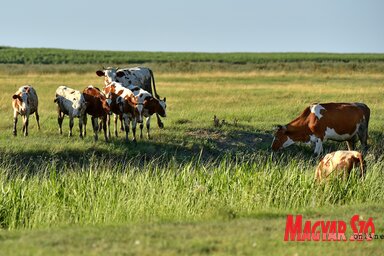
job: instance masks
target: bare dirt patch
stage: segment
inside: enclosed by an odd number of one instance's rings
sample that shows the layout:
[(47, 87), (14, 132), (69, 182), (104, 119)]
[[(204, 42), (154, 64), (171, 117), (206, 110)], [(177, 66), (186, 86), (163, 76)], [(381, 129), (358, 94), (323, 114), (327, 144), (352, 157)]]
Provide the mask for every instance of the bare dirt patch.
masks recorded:
[(187, 136), (191, 137), (198, 142), (201, 142), (204, 146), (216, 150), (214, 151), (225, 152), (248, 151), (263, 150), (267, 150), (272, 142), (272, 135), (264, 132), (258, 131), (236, 130), (226, 130), (218, 128), (207, 128), (203, 129), (195, 129), (187, 131), (186, 134)]

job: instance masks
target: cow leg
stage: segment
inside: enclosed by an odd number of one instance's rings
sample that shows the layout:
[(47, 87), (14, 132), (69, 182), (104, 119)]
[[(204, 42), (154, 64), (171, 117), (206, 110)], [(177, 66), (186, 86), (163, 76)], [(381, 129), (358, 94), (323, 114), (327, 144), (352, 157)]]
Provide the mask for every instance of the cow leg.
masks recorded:
[(349, 151), (354, 150), (355, 146), (356, 139), (355, 141), (356, 136), (355, 138), (355, 136), (349, 140), (346, 141), (347, 145)]
[(64, 117), (64, 113), (59, 110), (58, 111), (58, 119), (57, 117), (59, 128), (59, 132), (61, 136), (62, 134), (62, 125)]
[(143, 123), (140, 123), (140, 139), (143, 139), (143, 135), (142, 132), (144, 125)]
[(322, 152), (323, 148), (322, 144), (322, 140), (319, 138), (318, 138), (315, 145), (315, 149), (314, 154), (316, 154), (317, 156), (321, 156), (320, 155)]
[(111, 115), (107, 114), (106, 119), (106, 123), (108, 131), (108, 138), (110, 139), (111, 138), (110, 123)]
[(70, 115), (69, 118), (69, 137), (72, 137), (72, 131), (74, 124), (74, 120), (73, 116)]
[(79, 126), (80, 134), (80, 138), (83, 139), (83, 118), (81, 115), (79, 118)]
[(23, 117), (23, 130), (24, 136), (28, 136), (28, 128), (29, 120), (29, 116), (28, 114), (24, 116)]
[(136, 130), (137, 122), (135, 116), (132, 120), (132, 129), (133, 137), (132, 141), (135, 143), (137, 142), (136, 139)]
[(149, 115), (146, 119), (146, 123), (147, 133), (147, 138), (150, 139), (151, 139), (150, 134), (150, 118), (151, 118)]
[(121, 115), (119, 115), (120, 123), (120, 130), (123, 131), (124, 131), (123, 122), (123, 116)]
[(82, 123), (83, 125), (83, 136), (85, 139), (86, 135), (86, 130), (87, 120), (87, 116), (85, 113), (83, 117), (79, 117), (83, 119)]
[(123, 114), (122, 116), (124, 121), (124, 127), (126, 134), (126, 142), (129, 142), (128, 136), (129, 132), (129, 122), (130, 122), (129, 118), (127, 114)]
[(103, 128), (103, 120), (101, 119), (98, 126), (98, 132), (102, 132), (101, 131)]
[(18, 114), (15, 110), (14, 112), (14, 116), (13, 127), (13, 135), (16, 136), (17, 136), (17, 128), (16, 130), (18, 118)]
[(367, 141), (368, 139), (368, 124), (362, 123), (364, 124), (361, 124), (358, 130), (357, 134), (363, 148), (363, 152), (365, 153), (367, 151), (368, 147)]
[(96, 117), (92, 117), (91, 120), (92, 120), (92, 124), (94, 133), (94, 140), (97, 141), (98, 139), (98, 118)]
[(107, 115), (102, 117), (101, 118), (101, 122), (103, 125), (103, 129), (105, 141), (108, 142), (109, 140), (107, 128), (108, 128), (107, 125), (107, 119), (109, 115)]
[(35, 112), (35, 116), (38, 127), (38, 130), (40, 130), (39, 116), (38, 111), (37, 109)]
[(114, 116), (114, 129), (115, 137), (118, 137), (117, 123), (118, 119), (118, 115), (116, 113)]
[(158, 127), (162, 129), (163, 127), (164, 129), (164, 125), (161, 120), (159, 115), (157, 113), (156, 115), (157, 119)]

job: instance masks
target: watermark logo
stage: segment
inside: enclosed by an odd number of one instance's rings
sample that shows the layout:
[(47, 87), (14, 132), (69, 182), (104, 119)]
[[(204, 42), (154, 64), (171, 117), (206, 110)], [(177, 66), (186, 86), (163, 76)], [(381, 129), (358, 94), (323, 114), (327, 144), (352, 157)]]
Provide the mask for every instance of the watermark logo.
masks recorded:
[[(302, 215), (288, 215), (286, 219), (286, 224), (284, 237), (284, 241), (371, 241), (374, 239), (384, 239), (384, 235), (380, 235), (375, 234), (375, 226), (372, 217), (365, 221), (356, 214), (350, 219), (349, 224), (342, 220), (319, 220), (315, 221), (307, 220), (303, 223), (303, 219)], [(351, 235), (348, 237), (346, 232), (350, 232)]]

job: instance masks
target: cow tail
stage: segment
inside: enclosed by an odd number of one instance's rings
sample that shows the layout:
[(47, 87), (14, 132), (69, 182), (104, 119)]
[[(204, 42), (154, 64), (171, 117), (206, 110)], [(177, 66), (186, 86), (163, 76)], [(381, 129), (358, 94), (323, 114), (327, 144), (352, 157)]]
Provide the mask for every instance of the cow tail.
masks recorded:
[(151, 69), (148, 69), (150, 73), (153, 87), (153, 89), (155, 97), (156, 98), (160, 100), (160, 97), (157, 93), (155, 85), (155, 81), (153, 73)]

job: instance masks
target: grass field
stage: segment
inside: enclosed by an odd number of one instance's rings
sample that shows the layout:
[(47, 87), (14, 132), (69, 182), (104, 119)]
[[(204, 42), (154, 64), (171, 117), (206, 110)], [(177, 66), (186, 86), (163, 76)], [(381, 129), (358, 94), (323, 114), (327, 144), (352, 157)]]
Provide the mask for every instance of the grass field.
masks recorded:
[[(81, 65), (78, 72), (75, 65), (0, 65), (0, 83), (4, 91), (0, 101), (0, 110), (4, 117), (0, 122), (0, 182), (2, 195), (0, 199), (0, 247), (5, 254), (77, 254), (122, 253), (179, 255), (184, 254), (263, 254), (270, 252), (281, 255), (324, 254), (379, 254), (383, 247), (383, 239), (370, 242), (307, 243), (283, 242), (286, 214), (302, 214), (308, 219), (343, 220), (347, 222), (355, 214), (374, 218), (376, 233), (384, 234), (383, 158), (382, 137), (384, 118), (382, 100), (384, 80), (381, 61), (364, 61), (355, 69), (348, 63), (340, 62), (321, 64), (316, 69), (314, 61), (307, 64), (312, 68), (300, 68), (304, 61), (266, 70), (254, 69), (248, 63), (239, 68), (237, 64), (213, 63), (213, 70), (205, 69), (209, 64), (178, 63), (175, 72), (171, 72), (169, 62), (148, 64), (154, 71), (159, 95), (167, 97), (167, 116), (164, 120), (165, 129), (159, 129), (154, 118), (152, 124), (152, 140), (139, 140), (137, 145), (123, 143), (123, 135), (106, 144), (101, 137), (95, 144), (91, 135), (81, 141), (75, 121), (74, 137), (59, 136), (55, 106), (53, 100), (55, 89), (62, 84), (81, 90), (90, 84), (102, 87), (102, 80), (93, 73), (99, 66)], [(354, 177), (347, 181), (334, 181), (319, 185), (313, 182), (314, 170), (317, 162), (308, 146), (293, 146), (283, 152), (272, 154), (270, 147), (274, 125), (287, 123), (294, 118), (311, 102), (346, 102), (363, 101), (371, 107), (369, 150), (367, 157), (368, 174), (364, 182)], [(18, 87), (27, 83), (33, 85), (39, 94), (41, 131), (37, 131), (34, 117), (30, 122), (30, 136), (13, 138), (11, 97)], [(345, 148), (345, 144), (325, 143), (325, 151)], [(221, 127), (213, 127), (213, 114), (225, 121)], [(63, 132), (68, 133), (68, 119), (64, 119)]]

